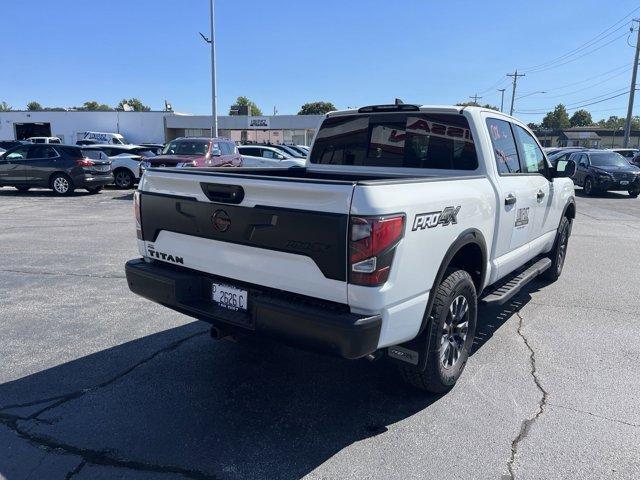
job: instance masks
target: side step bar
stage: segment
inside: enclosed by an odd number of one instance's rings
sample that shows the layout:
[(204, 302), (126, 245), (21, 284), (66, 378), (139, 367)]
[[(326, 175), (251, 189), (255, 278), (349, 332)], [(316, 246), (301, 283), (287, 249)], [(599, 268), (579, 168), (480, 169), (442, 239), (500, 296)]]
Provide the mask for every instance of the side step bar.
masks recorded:
[(533, 264), (521, 272), (505, 279), (501, 280), (494, 289), (480, 299), (480, 302), (486, 305), (502, 305), (514, 296), (527, 284), (548, 269), (552, 263), (551, 259), (544, 257)]

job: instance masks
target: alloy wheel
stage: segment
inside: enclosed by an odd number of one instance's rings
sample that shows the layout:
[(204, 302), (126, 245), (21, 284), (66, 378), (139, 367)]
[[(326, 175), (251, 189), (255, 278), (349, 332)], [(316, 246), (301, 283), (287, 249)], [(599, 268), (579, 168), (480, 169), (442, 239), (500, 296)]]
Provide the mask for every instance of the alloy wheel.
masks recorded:
[(560, 274), (563, 268), (564, 260), (565, 262), (568, 240), (568, 227), (564, 227), (561, 233), (558, 245), (557, 254), (557, 259), (556, 263), (557, 273)]
[(58, 193), (63, 194), (67, 193), (69, 189), (69, 183), (67, 179), (65, 177), (59, 176), (54, 179), (53, 186), (54, 190)]
[(124, 171), (120, 171), (116, 173), (115, 179), (115, 183), (117, 187), (122, 188), (128, 188), (130, 187), (132, 182), (131, 177), (131, 176), (128, 172)]
[(442, 327), (440, 346), (440, 358), (442, 365), (446, 368), (450, 368), (456, 365), (463, 351), (466, 342), (469, 323), (469, 306), (465, 296), (459, 294), (452, 302), (448, 310), (446, 319)]

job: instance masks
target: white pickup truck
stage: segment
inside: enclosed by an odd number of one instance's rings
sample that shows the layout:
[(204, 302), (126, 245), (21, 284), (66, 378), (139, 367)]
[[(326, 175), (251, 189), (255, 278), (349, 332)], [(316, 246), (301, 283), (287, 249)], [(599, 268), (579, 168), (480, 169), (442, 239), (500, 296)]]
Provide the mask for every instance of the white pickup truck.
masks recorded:
[(398, 105), (376, 105), (327, 114), (318, 131), (305, 168), (272, 169), (148, 169), (134, 197), (140, 258), (126, 263), (127, 280), (131, 291), (175, 310), (212, 324), (212, 334), (218, 338), (251, 333), (273, 337), (289, 344), (335, 354), (349, 359), (386, 357), (397, 363), (405, 381), (425, 390), (445, 393), (457, 381), (468, 359), (475, 331), (478, 303), (504, 303), (538, 274), (553, 282), (561, 274), (575, 210), (574, 187), (570, 178), (575, 169), (574, 161), (551, 167), (530, 129), (513, 117), (478, 107)]

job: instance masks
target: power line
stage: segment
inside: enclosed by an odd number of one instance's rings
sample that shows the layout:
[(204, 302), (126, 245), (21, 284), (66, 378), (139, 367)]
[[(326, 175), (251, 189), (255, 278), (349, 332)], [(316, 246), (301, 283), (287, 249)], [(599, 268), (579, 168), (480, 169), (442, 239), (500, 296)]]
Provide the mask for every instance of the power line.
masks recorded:
[(604, 38), (624, 27), (624, 25), (610, 32), (609, 31), (624, 21), (638, 10), (640, 10), (640, 7), (636, 7), (626, 14), (619, 20), (591, 39), (572, 50), (558, 57), (546, 62), (525, 68), (524, 69), (525, 71), (534, 70), (540, 67), (546, 66), (552, 63), (554, 63), (593, 45)]
[[(611, 96), (607, 98), (577, 106), (565, 109), (568, 111), (578, 110), (587, 106), (588, 106), (600, 103), (622, 96), (628, 94), (625, 90), (624, 92)], [(543, 110), (539, 111), (526, 111), (526, 110), (516, 112), (519, 114), (544, 114), (548, 112), (554, 110), (552, 109)]]
[(596, 86), (600, 85), (620, 76), (627, 73), (631, 68), (629, 67), (624, 70), (599, 82), (593, 84), (583, 88), (566, 93), (552, 96), (545, 97), (551, 99), (556, 98), (566, 97), (585, 90), (588, 90)]
[(578, 82), (574, 82), (560, 86), (547, 89), (549, 91), (553, 91), (562, 89), (577, 85), (588, 82), (594, 79), (608, 74), (621, 69), (624, 68), (628, 70), (629, 69), (628, 64), (624, 64), (607, 71), (579, 81)]
[(607, 42), (595, 48), (569, 60), (565, 61), (561, 63), (557, 63), (546, 67), (533, 70), (527, 70), (527, 73), (538, 73), (546, 71), (566, 65), (586, 56), (591, 54), (605, 47), (627, 35), (627, 32), (622, 33), (624, 34), (618, 36)]
[[(623, 87), (597, 96), (566, 104), (562, 104), (566, 107), (572, 107), (576, 105), (595, 100), (597, 100), (603, 97), (623, 92), (627, 90), (627, 87)], [(546, 107), (538, 109), (546, 111), (552, 110), (556, 107)], [(526, 111), (528, 110), (523, 110)]]

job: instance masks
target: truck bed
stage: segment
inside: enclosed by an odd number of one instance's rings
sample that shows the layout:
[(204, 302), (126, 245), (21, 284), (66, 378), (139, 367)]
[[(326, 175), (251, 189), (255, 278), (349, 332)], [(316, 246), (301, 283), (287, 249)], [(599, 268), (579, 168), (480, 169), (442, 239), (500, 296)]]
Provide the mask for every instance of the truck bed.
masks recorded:
[(446, 175), (424, 174), (419, 175), (395, 174), (386, 173), (382, 174), (336, 172), (312, 170), (303, 167), (299, 168), (233, 168), (224, 167), (220, 168), (192, 168), (148, 169), (152, 171), (164, 171), (169, 170), (173, 173), (184, 174), (196, 174), (206, 176), (218, 176), (242, 178), (255, 178), (285, 181), (290, 180), (315, 183), (341, 183), (366, 185), (408, 183), (478, 178), (483, 176), (473, 175), (456, 176)]

